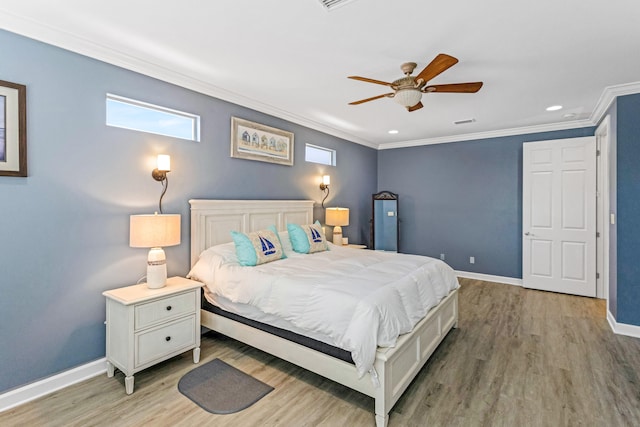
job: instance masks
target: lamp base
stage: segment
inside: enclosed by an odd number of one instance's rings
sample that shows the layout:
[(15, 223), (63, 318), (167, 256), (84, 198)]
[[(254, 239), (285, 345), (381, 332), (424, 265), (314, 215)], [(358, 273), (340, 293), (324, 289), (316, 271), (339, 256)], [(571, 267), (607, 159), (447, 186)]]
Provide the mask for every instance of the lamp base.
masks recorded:
[(148, 255), (147, 268), (147, 287), (151, 289), (158, 289), (164, 287), (166, 284), (167, 279), (166, 258), (164, 250), (161, 248), (157, 247), (155, 248), (151, 248)]
[(336, 245), (342, 246), (342, 227), (340, 226), (335, 226), (333, 230), (333, 243)]

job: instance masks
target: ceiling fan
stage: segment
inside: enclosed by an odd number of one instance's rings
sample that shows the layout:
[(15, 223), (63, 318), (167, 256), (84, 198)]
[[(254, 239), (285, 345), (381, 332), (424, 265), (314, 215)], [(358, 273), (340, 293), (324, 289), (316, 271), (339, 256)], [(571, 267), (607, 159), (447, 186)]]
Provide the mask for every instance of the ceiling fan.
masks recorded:
[(396, 102), (403, 106), (410, 112), (417, 110), (423, 107), (421, 99), (423, 93), (437, 92), (458, 93), (474, 93), (480, 90), (483, 84), (482, 82), (448, 84), (434, 85), (427, 85), (427, 82), (457, 63), (459, 60), (449, 55), (441, 53), (415, 77), (411, 76), (417, 64), (413, 62), (408, 62), (401, 65), (401, 69), (405, 76), (390, 83), (378, 80), (356, 76), (349, 76), (348, 78), (381, 85), (388, 86), (395, 92), (388, 93), (349, 103), (349, 105), (356, 105), (371, 101), (385, 97), (390, 98), (394, 98)]

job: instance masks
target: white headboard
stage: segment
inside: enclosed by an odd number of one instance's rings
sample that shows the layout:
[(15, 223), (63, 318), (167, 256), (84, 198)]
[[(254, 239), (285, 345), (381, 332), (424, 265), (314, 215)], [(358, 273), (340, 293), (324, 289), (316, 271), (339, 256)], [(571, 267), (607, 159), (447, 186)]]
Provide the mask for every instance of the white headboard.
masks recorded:
[(230, 242), (232, 238), (229, 232), (234, 230), (246, 233), (264, 229), (274, 224), (279, 231), (286, 231), (286, 223), (301, 224), (311, 224), (313, 220), (313, 209), (314, 201), (310, 200), (190, 200), (191, 210), (191, 265), (193, 266), (197, 261), (201, 252), (214, 245)]

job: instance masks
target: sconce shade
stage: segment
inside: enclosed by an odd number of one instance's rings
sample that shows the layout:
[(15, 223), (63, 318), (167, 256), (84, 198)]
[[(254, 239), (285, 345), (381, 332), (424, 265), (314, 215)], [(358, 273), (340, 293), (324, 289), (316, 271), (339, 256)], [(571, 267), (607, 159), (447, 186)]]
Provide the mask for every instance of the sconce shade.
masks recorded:
[(330, 175), (323, 175), (322, 180), (322, 184), (324, 184), (326, 186), (330, 185)]
[(349, 226), (349, 208), (344, 208), (336, 207), (334, 208), (327, 208), (326, 211), (325, 221), (327, 225), (334, 226)]
[(130, 246), (147, 248), (172, 246), (180, 244), (180, 214), (156, 214), (150, 215), (130, 215)]
[(170, 160), (170, 155), (160, 154), (157, 157), (157, 169), (160, 171), (164, 171), (166, 172), (171, 171)]

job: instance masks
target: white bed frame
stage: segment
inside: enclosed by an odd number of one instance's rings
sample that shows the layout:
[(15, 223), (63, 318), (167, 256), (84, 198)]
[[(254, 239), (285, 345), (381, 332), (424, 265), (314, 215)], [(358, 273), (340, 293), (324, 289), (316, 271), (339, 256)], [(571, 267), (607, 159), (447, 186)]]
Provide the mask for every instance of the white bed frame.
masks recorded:
[[(368, 374), (359, 379), (354, 365), (303, 346), (201, 309), (201, 324), (209, 328), (330, 379), (375, 399), (375, 418), (377, 427), (387, 426), (390, 411), (450, 329), (457, 326), (458, 316), (458, 290), (454, 290), (422, 319), (410, 333), (400, 336), (395, 348), (378, 348), (374, 365), (381, 386), (375, 387)], [(249, 200), (191, 200), (191, 265), (195, 264), (201, 252), (211, 246), (231, 241), (230, 231), (235, 230), (247, 233), (275, 225), (278, 230), (286, 230), (286, 223), (309, 224), (313, 222), (313, 201)]]

